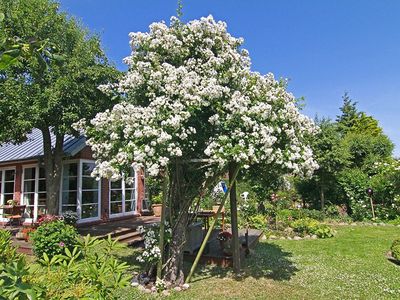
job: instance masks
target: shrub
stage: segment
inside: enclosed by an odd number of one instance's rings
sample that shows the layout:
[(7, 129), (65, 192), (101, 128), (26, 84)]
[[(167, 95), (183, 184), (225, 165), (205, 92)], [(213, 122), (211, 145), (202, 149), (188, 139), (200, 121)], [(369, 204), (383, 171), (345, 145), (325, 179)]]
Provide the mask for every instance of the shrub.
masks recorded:
[(289, 225), (292, 221), (299, 219), (299, 212), (298, 210), (286, 209), (281, 209), (283, 210), (278, 210), (276, 214), (276, 221), (284, 223), (285, 225)]
[(400, 238), (396, 239), (395, 239), (392, 244), (391, 249), (392, 249), (397, 246), (400, 246)]
[(113, 295), (116, 290), (128, 286), (131, 277), (125, 274), (128, 267), (126, 263), (118, 260), (114, 253), (124, 245), (112, 240), (110, 236), (105, 240), (101, 240), (93, 238), (88, 235), (82, 240), (78, 241), (78, 245), (74, 247), (72, 251), (65, 247), (62, 255), (57, 255), (51, 258), (45, 253), (39, 261), (41, 265), (35, 272), (30, 274), (29, 281), (36, 286), (41, 287), (46, 291), (45, 297), (39, 299), (116, 299)]
[(312, 209), (301, 209), (300, 208), (299, 213), (300, 218), (309, 218), (321, 221), (324, 220), (325, 216), (324, 212), (318, 210)]
[(74, 246), (76, 244), (78, 235), (76, 230), (73, 226), (69, 225), (62, 221), (59, 220), (55, 221), (42, 223), (37, 229), (31, 236), (33, 243), (33, 249), (36, 256), (41, 258), (45, 252), (50, 258), (58, 254), (64, 253), (64, 249), (67, 248), (71, 250)]
[(43, 224), (52, 222), (57, 221), (62, 219), (62, 217), (54, 215), (43, 215), (38, 219), (37, 224), (39, 226), (41, 226)]
[(265, 230), (267, 226), (267, 221), (265, 216), (261, 214), (256, 214), (258, 215), (251, 216), (249, 217), (248, 224), (249, 227), (254, 229)]
[(400, 244), (398, 245), (397, 245), (393, 247), (392, 246), (392, 250), (391, 248), (393, 258), (397, 259), (395, 260), (400, 260)]
[(19, 256), (16, 252), (16, 248), (12, 245), (10, 232), (5, 230), (0, 230), (0, 264), (6, 264), (15, 260)]
[(318, 221), (314, 219), (308, 218), (304, 218), (295, 221), (291, 223), (291, 227), (292, 227), (294, 231), (302, 235), (316, 235), (320, 238), (328, 238), (333, 236), (334, 235), (334, 231), (327, 225), (326, 224), (322, 224)]
[(65, 223), (69, 225), (75, 226), (78, 220), (78, 216), (76, 212), (71, 211), (67, 211), (62, 214), (62, 218)]
[(392, 220), (391, 220), (387, 223), (394, 225), (400, 225), (400, 217), (399, 215), (396, 219)]

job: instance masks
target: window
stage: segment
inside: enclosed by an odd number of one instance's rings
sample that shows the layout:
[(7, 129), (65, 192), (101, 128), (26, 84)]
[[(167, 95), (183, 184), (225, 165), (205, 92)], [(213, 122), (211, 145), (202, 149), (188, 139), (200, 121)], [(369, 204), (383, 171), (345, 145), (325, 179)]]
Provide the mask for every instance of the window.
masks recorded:
[(27, 217), (31, 218), (36, 220), (38, 216), (45, 214), (47, 213), (46, 204), (46, 188), (45, 169), (37, 166), (32, 166), (30, 167), (25, 167), (23, 171), (23, 179), (22, 198), (23, 202), (26, 206)]
[(3, 176), (2, 189), (3, 203), (5, 203), (6, 204), (8, 200), (12, 200), (14, 198), (15, 180), (15, 171), (16, 170), (13, 169), (9, 170), (5, 170)]
[(95, 162), (83, 161), (79, 161), (77, 162), (68, 162), (63, 165), (62, 185), (61, 194), (62, 203), (61, 208), (61, 212), (70, 211), (75, 211), (80, 219), (90, 219), (99, 217), (100, 207), (100, 183), (94, 178), (90, 176), (95, 166)]
[(91, 177), (92, 171), (96, 164), (92, 163), (83, 162), (82, 165), (82, 202), (81, 219), (87, 218), (91, 218), (98, 217), (99, 213), (99, 182), (95, 178)]
[(30, 218), (34, 218), (35, 201), (36, 185), (36, 167), (31, 167), (29, 168), (25, 168), (23, 174), (24, 174), (23, 179), (23, 202), (26, 206), (26, 212), (29, 216)]
[(133, 178), (132, 182), (128, 182), (128, 181), (124, 179), (114, 182), (110, 182), (110, 215), (116, 215), (127, 214), (132, 213), (136, 211), (136, 176), (135, 172), (132, 168), (129, 177)]
[(78, 184), (78, 163), (67, 163), (69, 164), (64, 164), (63, 168), (62, 183), (62, 212), (69, 211), (77, 212), (77, 206)]

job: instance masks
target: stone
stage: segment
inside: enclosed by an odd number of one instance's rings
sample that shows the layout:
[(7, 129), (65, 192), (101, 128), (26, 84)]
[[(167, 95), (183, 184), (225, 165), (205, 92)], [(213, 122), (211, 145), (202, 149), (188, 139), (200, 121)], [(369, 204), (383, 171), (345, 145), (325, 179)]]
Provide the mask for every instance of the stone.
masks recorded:
[(283, 236), (279, 238), (281, 239), (279, 240), (283, 240), (287, 239)]
[(307, 235), (303, 238), (306, 239), (310, 239), (312, 237), (309, 235)]
[(311, 236), (311, 239), (317, 239), (318, 238), (317, 235), (315, 235), (315, 234)]
[(152, 287), (151, 288), (151, 292), (157, 292), (157, 288), (154, 286)]
[(146, 287), (143, 292), (147, 294), (150, 294), (152, 291), (150, 289), (146, 289)]
[(182, 289), (186, 290), (187, 289), (191, 286), (187, 283), (186, 283), (182, 285)]
[(274, 240), (278, 238), (274, 235), (272, 235), (268, 238), (271, 240)]
[(351, 226), (357, 226), (357, 223), (351, 223)]
[(288, 240), (292, 240), (292, 238), (291, 237), (287, 237)]
[(264, 234), (261, 239), (262, 240), (264, 241), (268, 239), (267, 238)]
[(296, 236), (292, 239), (295, 240), (301, 240), (304, 238), (297, 236)]
[(143, 291), (147, 289), (142, 285), (138, 285), (138, 290), (143, 292), (145, 292)]
[(178, 286), (174, 287), (174, 289), (177, 293), (178, 292), (182, 291), (182, 288)]
[(132, 287), (136, 287), (140, 285), (139, 284), (136, 280), (136, 282), (132, 282), (131, 285)]
[(168, 290), (164, 290), (162, 293), (163, 296), (170, 296), (170, 292)]

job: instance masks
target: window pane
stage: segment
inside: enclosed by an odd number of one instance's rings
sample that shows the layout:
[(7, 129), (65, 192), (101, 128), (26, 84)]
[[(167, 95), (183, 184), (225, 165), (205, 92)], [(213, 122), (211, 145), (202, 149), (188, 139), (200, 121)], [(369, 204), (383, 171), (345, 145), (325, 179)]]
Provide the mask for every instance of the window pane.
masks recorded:
[(15, 170), (6, 170), (5, 173), (5, 181), (14, 181)]
[(82, 205), (82, 219), (86, 218), (97, 217), (98, 217), (98, 205), (96, 204), (92, 204), (88, 205)]
[(135, 207), (136, 201), (126, 201), (125, 204), (125, 211), (127, 212), (131, 212), (136, 210)]
[(82, 189), (98, 189), (98, 181), (95, 180), (95, 178), (89, 177), (82, 177)]
[(69, 190), (77, 190), (77, 178), (75, 177), (64, 177), (63, 180), (63, 189), (64, 191)]
[(46, 175), (45, 170), (43, 167), (42, 167), (40, 167), (39, 170), (39, 178), (45, 178), (45, 173)]
[(7, 201), (7, 200), (11, 200), (15, 197), (14, 196), (13, 194), (4, 194), (4, 202), (6, 205)]
[(77, 176), (78, 172), (78, 168), (77, 163), (73, 163), (69, 164), (65, 164), (63, 168), (64, 172), (63, 171), (63, 176)]
[(77, 210), (76, 206), (67, 206), (63, 205), (62, 208), (62, 212), (70, 211), (74, 212), (78, 211)]
[(24, 171), (24, 179), (35, 179), (36, 168), (25, 168)]
[(122, 181), (120, 180), (112, 182), (111, 183), (111, 189), (121, 189), (122, 187)]
[(44, 180), (39, 180), (38, 189), (39, 192), (46, 191), (46, 181)]
[(14, 193), (14, 182), (7, 182), (3, 185), (5, 186), (4, 189), (4, 193)]
[(118, 190), (116, 191), (111, 191), (111, 195), (110, 200), (111, 202), (122, 201), (122, 191)]
[(110, 204), (111, 208), (111, 214), (123, 213), (122, 212), (122, 202), (113, 202)]
[(41, 206), (46, 206), (46, 193), (39, 193), (38, 196), (38, 205)]
[(65, 204), (75, 204), (76, 206), (77, 200), (77, 192), (63, 192), (62, 195), (62, 203)]
[(24, 183), (24, 187), (23, 192), (26, 193), (32, 192), (33, 194), (35, 191), (35, 181), (31, 180), (29, 181), (25, 181)]
[(126, 201), (135, 200), (135, 190), (126, 190), (125, 193), (125, 199)]
[(96, 203), (97, 205), (98, 201), (98, 191), (82, 191), (82, 204)]
[(93, 163), (83, 163), (82, 166), (82, 175), (90, 176), (95, 166), (95, 164)]
[(24, 205), (33, 206), (34, 204), (34, 193), (30, 193), (28, 194), (24, 194), (23, 199), (23, 201)]

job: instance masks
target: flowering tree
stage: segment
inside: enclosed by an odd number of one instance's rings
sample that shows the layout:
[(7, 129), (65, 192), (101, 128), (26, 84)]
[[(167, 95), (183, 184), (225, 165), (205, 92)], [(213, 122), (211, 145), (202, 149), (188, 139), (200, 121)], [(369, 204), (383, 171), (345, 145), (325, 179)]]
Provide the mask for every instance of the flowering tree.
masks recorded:
[[(234, 38), (227, 32), (225, 23), (216, 21), (210, 16), (184, 24), (173, 16), (170, 27), (163, 23), (152, 23), (149, 33), (130, 33), (132, 53), (125, 61), (130, 67), (124, 78), (116, 83), (99, 87), (103, 92), (122, 96), (122, 102), (110, 110), (98, 114), (91, 122), (83, 120), (76, 126), (85, 132), (97, 162), (93, 175), (118, 180), (129, 167), (141, 168), (146, 167), (150, 176), (157, 176), (168, 167), (170, 180), (168, 198), (171, 213), (172, 239), (169, 248), (165, 279), (177, 283), (182, 282), (182, 249), (185, 239), (185, 229), (188, 221), (187, 210), (206, 181), (215, 183), (215, 179), (226, 171), (229, 164), (246, 169), (256, 164), (264, 165), (290, 173), (310, 175), (317, 166), (312, 157), (312, 151), (305, 141), (315, 130), (314, 122), (298, 112), (294, 96), (286, 91), (286, 81), (276, 81), (272, 74), (263, 75), (251, 71), (249, 53), (241, 47), (243, 39)], [(187, 163), (199, 158), (208, 163), (200, 167)]]

